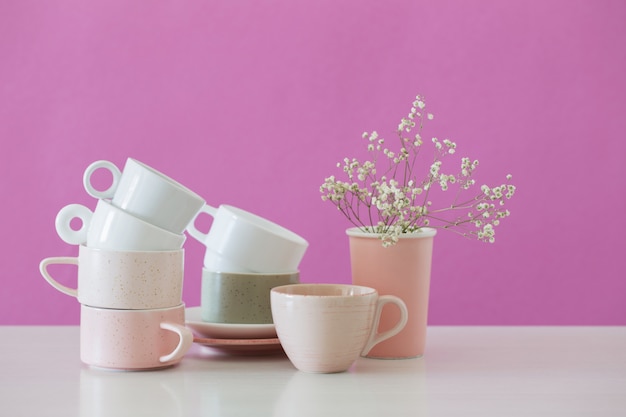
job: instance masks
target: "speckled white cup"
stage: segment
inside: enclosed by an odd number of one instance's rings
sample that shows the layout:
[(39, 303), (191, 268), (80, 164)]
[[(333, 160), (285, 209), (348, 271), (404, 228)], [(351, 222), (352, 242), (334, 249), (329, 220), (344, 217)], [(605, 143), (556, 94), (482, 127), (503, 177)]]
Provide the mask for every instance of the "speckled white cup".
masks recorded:
[[(162, 251), (118, 251), (92, 248), (80, 245), (78, 257), (53, 257), (42, 260), (40, 264), (40, 271), (45, 280), (60, 292), (77, 298), (80, 303), (95, 307), (122, 309), (150, 309), (176, 306), (182, 303), (182, 295), (184, 268), (184, 250)], [(76, 288), (71, 288), (58, 282), (48, 271), (48, 266), (57, 264), (78, 265), (78, 276)]]
[(105, 309), (81, 305), (80, 330), (80, 357), (84, 363), (95, 367), (125, 370), (146, 370), (171, 366), (179, 363), (193, 343), (193, 335), (190, 329), (185, 327), (185, 305), (181, 304), (174, 307), (159, 309), (133, 310)]

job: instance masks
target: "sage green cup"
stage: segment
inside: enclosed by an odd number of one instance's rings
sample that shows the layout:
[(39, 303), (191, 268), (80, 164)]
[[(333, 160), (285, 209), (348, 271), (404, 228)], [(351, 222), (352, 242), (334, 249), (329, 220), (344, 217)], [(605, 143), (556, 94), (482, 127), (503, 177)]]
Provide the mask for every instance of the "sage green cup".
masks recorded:
[(270, 298), (270, 293), (272, 288), (284, 285), (299, 283), (299, 272), (277, 273), (248, 273), (218, 272), (203, 268), (201, 290), (201, 316), (203, 321), (214, 323), (241, 324), (269, 324), (273, 323)]

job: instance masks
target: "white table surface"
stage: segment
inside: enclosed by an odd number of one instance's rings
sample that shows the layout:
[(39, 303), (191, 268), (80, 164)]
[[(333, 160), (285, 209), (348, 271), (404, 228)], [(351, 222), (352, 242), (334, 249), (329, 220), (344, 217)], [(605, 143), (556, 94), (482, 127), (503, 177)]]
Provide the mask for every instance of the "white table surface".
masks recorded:
[(143, 372), (121, 372), (92, 369), (79, 362), (79, 327), (8, 327), (0, 327), (0, 416), (26, 416), (169, 416), (468, 416), (626, 416), (626, 327), (429, 327), (426, 355), (421, 359), (399, 360), (359, 359), (348, 372), (339, 374), (307, 374), (296, 370), (284, 354), (256, 357), (239, 357), (217, 354), (209, 348), (196, 344), (178, 366), (164, 370)]

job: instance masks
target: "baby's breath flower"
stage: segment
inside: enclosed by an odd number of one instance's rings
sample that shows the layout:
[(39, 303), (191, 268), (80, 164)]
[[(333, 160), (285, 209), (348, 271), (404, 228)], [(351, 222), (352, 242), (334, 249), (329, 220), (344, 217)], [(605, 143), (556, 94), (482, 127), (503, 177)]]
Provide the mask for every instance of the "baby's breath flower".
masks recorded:
[[(422, 138), (422, 130), (428, 120), (433, 120), (433, 113), (425, 113), (426, 102), (422, 96), (417, 95), (406, 117), (401, 119), (397, 127), (398, 143), (397, 151), (385, 144), (385, 140), (375, 131), (362, 133), (362, 138), (367, 141), (367, 149), (373, 159), (362, 162), (355, 158), (346, 158), (336, 165), (346, 177), (346, 181), (342, 181), (333, 176), (327, 177), (320, 187), (322, 201), (329, 201), (354, 224), (367, 232), (380, 234), (384, 246), (395, 245), (402, 234), (415, 232), (424, 227), (436, 227), (456, 231), (462, 235), (487, 242), (495, 242), (495, 227), (511, 213), (504, 208), (505, 202), (513, 197), (516, 189), (510, 182), (512, 175), (506, 175), (506, 183), (495, 186), (482, 185), (474, 196), (462, 197), (463, 193), (475, 186), (474, 173), (479, 163), (466, 157), (460, 158), (460, 169), (457, 174), (442, 173), (443, 159), (456, 154), (457, 144), (449, 139), (439, 140), (436, 136), (432, 136), (433, 152), (431, 157), (421, 155), (426, 152)], [(430, 198), (431, 189), (436, 183), (444, 192), (454, 186), (460, 187), (453, 203), (434, 208)], [(406, 135), (417, 126), (418, 133)], [(465, 215), (454, 215), (462, 210)]]

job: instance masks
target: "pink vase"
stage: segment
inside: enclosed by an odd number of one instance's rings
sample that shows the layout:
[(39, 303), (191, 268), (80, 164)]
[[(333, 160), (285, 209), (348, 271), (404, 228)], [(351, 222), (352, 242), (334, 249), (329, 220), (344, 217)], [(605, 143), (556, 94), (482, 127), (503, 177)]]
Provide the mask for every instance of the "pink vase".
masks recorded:
[[(421, 357), (425, 351), (428, 306), (433, 244), (436, 229), (424, 228), (418, 232), (402, 235), (396, 245), (384, 248), (379, 234), (362, 232), (357, 228), (351, 228), (346, 231), (349, 237), (352, 278), (352, 284), (376, 288), (380, 294), (395, 295), (404, 301), (408, 310), (408, 321), (404, 329), (397, 335), (375, 346), (366, 356), (372, 358), (397, 359)], [(384, 332), (398, 322), (400, 313), (397, 309), (389, 306), (383, 310), (380, 321), (379, 332)]]

